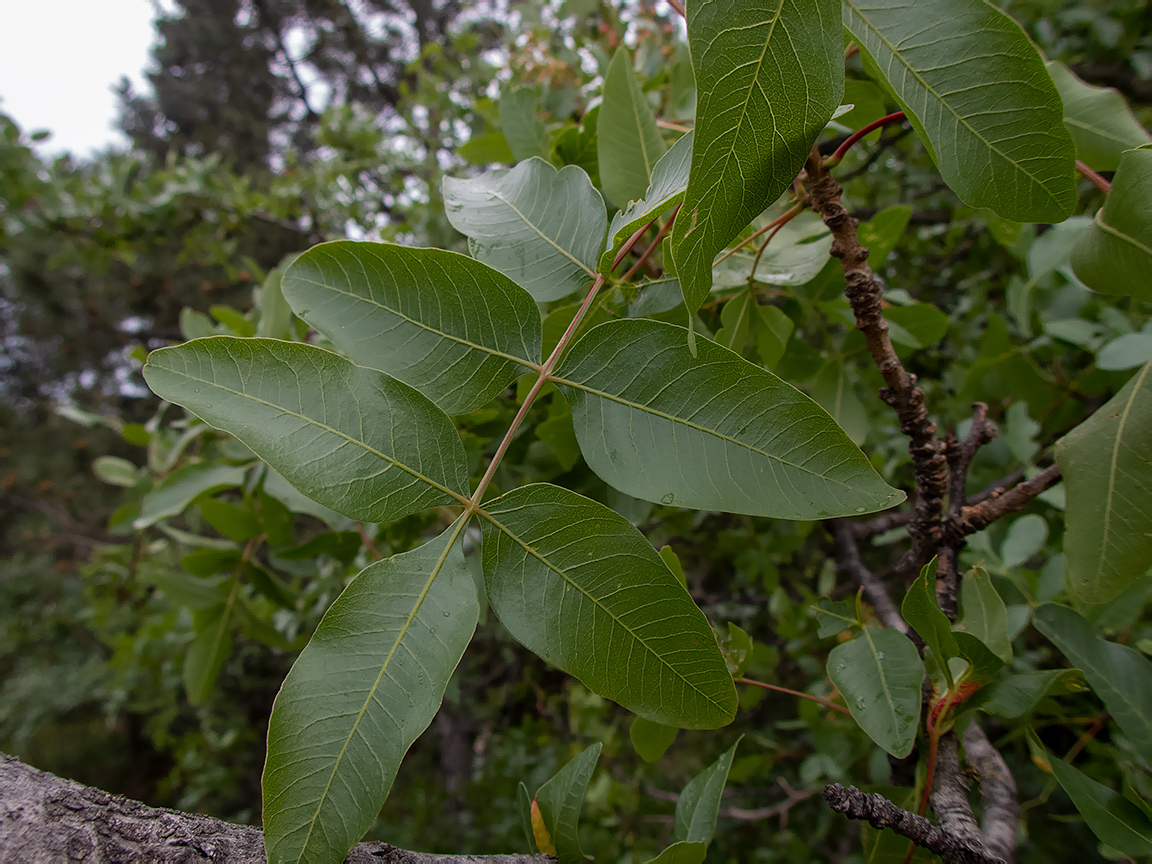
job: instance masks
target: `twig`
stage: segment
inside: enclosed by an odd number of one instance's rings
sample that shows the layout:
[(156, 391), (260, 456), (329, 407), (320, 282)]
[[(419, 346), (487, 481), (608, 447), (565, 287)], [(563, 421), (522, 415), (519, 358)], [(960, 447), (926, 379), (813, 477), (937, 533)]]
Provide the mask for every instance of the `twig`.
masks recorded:
[(979, 775), (983, 807), (982, 832), (985, 845), (989, 852), (1004, 859), (1008, 864), (1012, 864), (1016, 847), (1016, 833), (1018, 817), (1017, 791), (1014, 779), (1002, 756), (992, 745), (975, 719), (968, 727), (963, 738), (966, 761)]
[(878, 617), (884, 625), (907, 635), (909, 628), (889, 595), (882, 581), (864, 565), (860, 557), (855, 538), (848, 523), (841, 519), (834, 519), (827, 522), (834, 539), (838, 564), (842, 572), (851, 578), (863, 588), (876, 611)]
[(638, 268), (642, 266), (659, 246), (661, 242), (671, 228), (679, 211), (681, 205), (677, 204), (673, 210), (669, 219), (662, 225), (653, 241), (645, 250), (631, 267), (620, 278), (620, 280), (626, 282)]
[(870, 353), (887, 385), (880, 392), (881, 399), (896, 411), (902, 432), (909, 438), (909, 449), (915, 469), (917, 497), (909, 530), (912, 546), (897, 567), (905, 575), (918, 571), (932, 556), (940, 537), (941, 507), (947, 482), (948, 467), (943, 444), (936, 436), (936, 425), (929, 416), (916, 377), (905, 369), (891, 342), (881, 306), (882, 289), (867, 263), (868, 249), (860, 245), (856, 230), (857, 222), (841, 204), (841, 188), (824, 167), (818, 152), (814, 150), (807, 162), (811, 207), (820, 214), (833, 236), (831, 254), (840, 260), (847, 286), (845, 293), (855, 316), (857, 329), (863, 333)]
[(1106, 194), (1110, 192), (1111, 187), (1111, 183), (1080, 160), (1076, 160), (1075, 165), (1077, 171), (1099, 189)]
[(1019, 511), (1040, 494), (1059, 483), (1062, 476), (1058, 465), (1053, 464), (1032, 478), (1021, 482), (1010, 489), (998, 495), (994, 494), (982, 502), (962, 508), (959, 518), (949, 522), (947, 543), (955, 542), (953, 535), (960, 539), (983, 529), (1008, 513)]
[(911, 521), (913, 515), (911, 511), (900, 511), (894, 510), (864, 521), (847, 523), (850, 531), (855, 539), (866, 539), (886, 532), (893, 529), (905, 526)]
[(751, 243), (764, 234), (780, 227), (798, 215), (807, 204), (803, 201), (797, 201), (789, 210), (730, 249), (713, 263), (713, 267), (725, 260), (745, 246)]
[[(964, 504), (968, 471), (979, 448), (993, 440), (999, 433), (998, 427), (987, 418), (988, 406), (984, 402), (973, 403), (973, 414), (971, 426), (965, 440), (961, 443), (951, 436), (946, 440), (945, 451), (950, 473), (947, 519), (944, 533), (948, 535), (947, 527), (960, 518)], [(959, 553), (964, 541), (962, 536), (957, 543), (944, 544), (939, 553), (936, 590), (938, 603), (950, 620), (955, 620), (958, 611), (959, 573), (957, 563)]]
[(948, 864), (1006, 864), (1002, 859), (973, 848), (940, 827), (933, 825), (927, 818), (911, 813), (878, 794), (864, 792), (854, 787), (833, 783), (825, 787), (823, 794), (830, 808), (853, 819), (866, 821), (876, 829), (888, 828), (941, 857)]
[(742, 683), (785, 694), (809, 700), (817, 703), (846, 715), (851, 715), (846, 707), (817, 696), (781, 686), (766, 683), (743, 677), (735, 679), (737, 683)]
[(906, 119), (903, 111), (897, 111), (869, 123), (862, 127), (846, 139), (829, 158), (824, 160), (824, 169), (829, 170), (839, 164), (848, 150), (864, 137), (877, 129), (896, 123), (901, 123)]

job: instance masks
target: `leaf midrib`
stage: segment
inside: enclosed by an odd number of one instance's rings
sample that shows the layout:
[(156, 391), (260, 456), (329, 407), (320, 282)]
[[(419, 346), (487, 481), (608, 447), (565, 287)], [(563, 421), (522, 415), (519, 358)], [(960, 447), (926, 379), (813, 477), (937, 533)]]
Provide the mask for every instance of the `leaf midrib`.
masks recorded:
[(303, 856), (308, 850), (308, 843), (330, 791), (340, 765), (367, 709), (380, 685), (394, 656), (426, 598), (467, 520), (462, 518), (457, 521), (456, 530), (452, 533), (432, 569), (409, 614), (406, 618), (381, 666), (380, 670), (367, 695), (333, 764), (333, 768), (323, 791), (320, 796), (315, 813), (309, 822), (308, 831), (296, 862), (304, 861)]
[(650, 415), (685, 426), (690, 429), (719, 439), (757, 454), (782, 465), (838, 485), (849, 491), (852, 488), (850, 484), (789, 461), (781, 457), (745, 443), (736, 438), (685, 419), (626, 399), (618, 395), (605, 392), (553, 374), (552, 379), (554, 383), (570, 386), (575, 389)]
[[(241, 398), (248, 399), (291, 416), (295, 417), (360, 447), (367, 452), (398, 468), (430, 486), (452, 497), (462, 504), (467, 505), (469, 498), (430, 478), (413, 468), (371, 447), (366, 443), (305, 415), (290, 410), (284, 407), (244, 392), (235, 390), (213, 381), (197, 377), (170, 367), (154, 364), (154, 368), (184, 377), (191, 381), (204, 384)], [(379, 370), (369, 370), (375, 372)]]
[[(703, 697), (721, 713), (727, 715), (726, 709), (711, 696), (690, 682), (687, 677), (652, 648), (638, 635), (585, 589), (570, 578), (564, 569), (560, 568), (497, 519), (491, 510), (477, 510), (477, 515), (488, 520), (499, 530), (514, 541), (528, 554), (533, 556), (581, 594), (598, 609), (608, 616), (631, 637), (694, 692)], [(527, 505), (518, 505), (518, 509), (522, 507)]]
[(1105, 556), (1104, 551), (1108, 549), (1112, 515), (1114, 510), (1113, 502), (1120, 448), (1129, 414), (1152, 364), (1145, 364), (1134, 384), (1131, 395), (1120, 416), (1111, 455), (1108, 477), (1108, 487), (1101, 544), (1102, 554), (1098, 556), (1096, 571), (1092, 581), (1098, 588), (1103, 578)]
[(896, 47), (891, 43), (856, 5), (852, 0), (843, 0), (844, 4), (851, 9), (874, 35), (891, 53), (911, 76), (930, 94), (951, 113), (957, 122), (964, 127), (983, 144), (1034, 182), (1049, 198), (1055, 204), (1059, 204), (1058, 199), (1047, 187), (1020, 163), (1010, 158), (990, 142), (979, 132), (941, 96), (923, 78), (903, 57)]
[(495, 357), (517, 363), (531, 369), (538, 369), (539, 365), (527, 360), (468, 340), (434, 328), (374, 298), (311, 279), (297, 276), (298, 281), (353, 299), (367, 303), (404, 320), (432, 334), (457, 343), (471, 349), (483, 352)]

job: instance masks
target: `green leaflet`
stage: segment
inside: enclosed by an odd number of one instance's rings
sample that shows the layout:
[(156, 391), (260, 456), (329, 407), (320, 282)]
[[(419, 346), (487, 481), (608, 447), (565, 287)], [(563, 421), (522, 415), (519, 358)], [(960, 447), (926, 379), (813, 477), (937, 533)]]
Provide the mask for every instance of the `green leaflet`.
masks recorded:
[(1105, 844), (1127, 856), (1138, 857), (1152, 854), (1152, 820), (1144, 810), (1112, 789), (1090, 778), (1062, 759), (1049, 759), (1053, 774), (1095, 835)]
[(632, 744), (638, 755), (646, 762), (654, 762), (664, 754), (677, 737), (679, 730), (673, 727), (653, 722), (642, 717), (636, 717), (630, 726), (629, 735)]
[(908, 590), (901, 607), (902, 616), (932, 650), (946, 677), (949, 687), (954, 686), (947, 662), (959, 652), (948, 618), (940, 608), (936, 596), (936, 558), (923, 567), (919, 576)]
[(687, 5), (687, 26), (698, 95), (690, 178), (679, 218), (671, 236), (670, 250), (689, 311), (696, 312), (711, 290), (713, 258), (761, 211), (787, 189), (800, 171), (815, 140), (840, 103), (843, 90), (843, 46), (838, 5), (834, 0), (775, 0), (770, 5), (756, 0), (702, 0)]
[(689, 354), (685, 329), (659, 322), (633, 319), (607, 323), (594, 328), (571, 349), (556, 372), (556, 382), (571, 405), (576, 434), (588, 465), (609, 484), (634, 497), (665, 504), (801, 520), (869, 512), (890, 507), (902, 500), (902, 494), (884, 483), (861, 452), (820, 406), (782, 380), (711, 341), (700, 340), (697, 358)]
[(608, 239), (598, 265), (601, 273), (608, 273), (615, 257), (634, 232), (651, 220), (681, 201), (688, 183), (693, 135), (691, 131), (681, 137), (654, 166), (650, 184), (643, 196), (643, 200), (633, 201), (613, 215), (608, 231)]
[(330, 339), (333, 345), (359, 365), (379, 369), (421, 391), (449, 414), (468, 413), (499, 394), (527, 362), (535, 362), (541, 354), (539, 309), (529, 294), (502, 273), (463, 255), (434, 249), (419, 249), (391, 244), (338, 241), (319, 245), (302, 254), (283, 276), (283, 291), (297, 314)]
[(1067, 495), (1064, 549), (1067, 561), (1066, 577), (1069, 590), (1079, 603), (1101, 604), (1117, 596), (1152, 566), (1152, 362), (1143, 366), (1111, 400), (1057, 443), (1056, 459), (1063, 475)]
[(1152, 663), (1132, 648), (1102, 639), (1095, 634), (1086, 620), (1071, 609), (1053, 604), (1046, 604), (1037, 608), (1034, 617), (1035, 627), (1058, 648), (1072, 664), (1083, 672), (1089, 684), (1102, 701), (1135, 750), (1148, 759), (1152, 759)]
[(597, 149), (601, 187), (609, 200), (621, 208), (643, 197), (651, 182), (654, 167), (667, 148), (656, 125), (655, 116), (635, 77), (630, 52), (621, 46), (614, 55), (605, 75), (602, 101), (597, 122)]
[(1132, 114), (1124, 98), (1115, 89), (1088, 85), (1058, 62), (1047, 62), (1047, 68), (1062, 98), (1064, 109), (1064, 121), (1075, 145), (1077, 158), (1098, 171), (1115, 171), (1119, 164), (1122, 152), (1152, 142), (1152, 138)]
[(475, 585), (457, 541), (465, 524), (461, 520), (418, 549), (371, 564), (351, 582), (325, 615), (314, 636), (295, 663), (276, 698), (269, 723), (268, 754), (263, 777), (265, 844), (269, 863), (338, 864), (375, 821), (407, 749), (435, 717), (449, 679), (474, 632), (479, 613)]
[(208, 492), (243, 485), (246, 471), (245, 466), (213, 465), (202, 463), (193, 463), (180, 468), (169, 476), (142, 499), (140, 515), (133, 521), (133, 527), (139, 530), (147, 527), (165, 518), (179, 514), (196, 498)]
[(485, 505), (482, 516), (484, 570), (490, 605), (514, 637), (549, 663), (578, 678), (593, 691), (654, 722), (681, 728), (712, 729), (729, 723), (738, 707), (735, 688), (710, 626), (689, 595), (641, 533), (614, 511), (568, 490), (546, 484), (534, 484), (513, 490)]
[(572, 165), (558, 170), (542, 159), (534, 158), (521, 162), (511, 169), (497, 168), (471, 179), (444, 178), (442, 189), (447, 219), (459, 231), (469, 237), (469, 248), (474, 258), (504, 273), (540, 302), (559, 299), (589, 283), (595, 276), (596, 262), (602, 248), (607, 221), (603, 201), (583, 170)]
[(650, 860), (645, 864), (703, 864), (705, 859), (707, 846), (702, 842), (679, 841), (665, 848), (658, 856)]
[(603, 745), (597, 742), (572, 759), (538, 789), (535, 797), (546, 829), (556, 848), (561, 864), (582, 864), (584, 857), (579, 838), (578, 825), (581, 806)]
[(1036, 48), (1016, 22), (984, 0), (921, 0), (913, 7), (903, 0), (843, 0), (843, 20), (865, 56), (876, 64), (919, 136), (926, 142), (946, 183), (971, 207), (988, 207), (1002, 217), (1017, 221), (1061, 222), (1075, 207), (1074, 148), (1063, 122), (1060, 97)]
[(835, 647), (829, 655), (827, 669), (829, 677), (843, 695), (852, 717), (866, 734), (879, 746), (897, 758), (903, 758), (910, 753), (916, 738), (921, 705), (921, 685), (924, 675), (924, 666), (911, 640), (897, 630), (865, 627), (859, 637)]
[(233, 434), (307, 496), (353, 519), (383, 523), (429, 507), (466, 500), (468, 487), (466, 455), (452, 421), (418, 391), (379, 372), (354, 365), (346, 359), (314, 346), (268, 339), (213, 336), (152, 352), (144, 369), (145, 380), (157, 395), (188, 408), (210, 424)]
[(1092, 289), (1105, 294), (1131, 296), (1144, 300), (1152, 300), (1152, 212), (1149, 207), (1152, 196), (1152, 143), (1123, 153), (1109, 193), (1090, 226), (1072, 251), (1071, 263), (1076, 276)]
[(722, 795), (741, 737), (713, 763), (689, 782), (678, 799), (675, 813), (674, 834), (678, 841), (709, 844), (713, 837)]
[(1011, 662), (1013, 652), (1008, 628), (1006, 606), (994, 586), (988, 573), (982, 567), (974, 567), (961, 581), (961, 606), (963, 614), (956, 629), (973, 635), (1004, 663)]
[(498, 117), (508, 148), (516, 161), (525, 160), (535, 156), (544, 157), (548, 156), (549, 140), (547, 132), (537, 116), (539, 105), (539, 94), (536, 90), (524, 88), (502, 94), (498, 103)]

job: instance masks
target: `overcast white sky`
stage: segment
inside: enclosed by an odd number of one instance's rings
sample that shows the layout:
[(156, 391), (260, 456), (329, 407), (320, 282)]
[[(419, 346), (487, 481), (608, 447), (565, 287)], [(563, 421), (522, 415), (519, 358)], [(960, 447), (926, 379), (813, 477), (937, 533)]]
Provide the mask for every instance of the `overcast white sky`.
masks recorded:
[(68, 149), (79, 156), (123, 138), (113, 128), (116, 115), (116, 99), (111, 88), (123, 74), (140, 84), (152, 39), (153, 8), (150, 0), (0, 0), (0, 109), (14, 119), (26, 133), (40, 129), (52, 130), (52, 138), (39, 147), (51, 155)]

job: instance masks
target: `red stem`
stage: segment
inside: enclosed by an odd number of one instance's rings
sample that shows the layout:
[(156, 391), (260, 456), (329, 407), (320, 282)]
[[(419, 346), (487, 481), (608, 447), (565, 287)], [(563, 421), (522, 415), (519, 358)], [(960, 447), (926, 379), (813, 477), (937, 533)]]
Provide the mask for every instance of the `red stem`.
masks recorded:
[(1111, 186), (1110, 182), (1080, 160), (1076, 160), (1075, 165), (1078, 172), (1087, 179), (1091, 181), (1096, 187), (1106, 194), (1110, 192)]
[(760, 687), (764, 689), (783, 693), (816, 702), (826, 707), (847, 715), (851, 712), (845, 707), (822, 698), (810, 694), (776, 685), (769, 684), (744, 677), (736, 678), (736, 682)]
[(901, 122), (906, 119), (904, 111), (897, 111), (876, 120), (866, 125), (850, 136), (824, 163), (826, 168), (830, 168), (838, 164), (849, 149), (863, 137), (879, 128), (895, 123)]
[(652, 242), (637, 260), (621, 278), (621, 281), (627, 281), (638, 268), (642, 266), (659, 245), (662, 240), (671, 228), (681, 205), (677, 204), (672, 213), (668, 221), (659, 229), (658, 233)]

